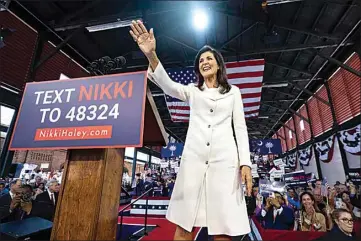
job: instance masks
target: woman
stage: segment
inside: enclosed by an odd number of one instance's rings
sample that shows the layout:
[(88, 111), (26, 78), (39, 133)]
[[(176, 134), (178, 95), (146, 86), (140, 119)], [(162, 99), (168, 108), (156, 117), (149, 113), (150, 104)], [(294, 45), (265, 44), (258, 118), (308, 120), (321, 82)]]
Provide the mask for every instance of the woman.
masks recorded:
[(352, 217), (352, 215), (348, 210), (344, 209), (335, 209), (332, 214), (332, 218), (334, 223), (333, 228), (330, 232), (317, 241), (326, 240), (357, 240), (357, 238), (353, 231), (354, 221)]
[(353, 204), (359, 204), (359, 202), (352, 200), (349, 193), (347, 192), (342, 192), (341, 195), (340, 194), (342, 200), (345, 204), (347, 208), (346, 209), (350, 211), (355, 217), (360, 218), (361, 218), (361, 213), (360, 209), (356, 206)]
[(194, 227), (207, 227), (209, 235), (215, 235), (214, 240), (231, 240), (231, 236), (237, 236), (249, 233), (250, 229), (247, 213), (246, 205), (238, 179), (241, 173), (242, 181), (247, 183), (247, 196), (251, 194), (252, 185), (251, 166), (247, 128), (245, 122), (241, 94), (238, 88), (230, 85), (227, 81), (225, 66), (222, 56), (215, 50), (207, 46), (201, 49), (195, 59), (195, 72), (198, 78), (198, 84), (183, 85), (172, 81), (166, 73), (155, 52), (156, 46), (153, 30), (152, 28), (149, 33), (142, 23), (133, 21), (130, 33), (149, 62), (148, 77), (160, 87), (168, 95), (189, 103), (190, 109), (190, 116), (188, 132), (182, 156), (181, 164), (167, 213), (167, 219), (176, 224), (175, 240), (192, 240), (192, 231)]
[(302, 193), (300, 198), (301, 202), (300, 223), (300, 228), (298, 228), (302, 231), (313, 231), (326, 232), (326, 221), (325, 216), (321, 213), (320, 212), (316, 204), (314, 196), (309, 192), (305, 192), (303, 193)]

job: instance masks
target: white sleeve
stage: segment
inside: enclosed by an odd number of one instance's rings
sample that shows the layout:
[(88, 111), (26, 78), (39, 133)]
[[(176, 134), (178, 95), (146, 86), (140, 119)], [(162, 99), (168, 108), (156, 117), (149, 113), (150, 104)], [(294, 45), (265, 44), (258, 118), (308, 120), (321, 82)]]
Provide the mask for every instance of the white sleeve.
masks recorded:
[(233, 123), (237, 145), (239, 158), (240, 166), (248, 166), (251, 168), (252, 165), (250, 157), (249, 145), (249, 141), (247, 128), (245, 118), (241, 93), (238, 87), (232, 86), (232, 88), (235, 88), (234, 92), (235, 99), (234, 97), (233, 116)]
[(168, 95), (176, 98), (183, 101), (188, 102), (189, 102), (190, 94), (190, 88), (189, 86), (174, 82), (175, 81), (171, 80), (161, 63), (160, 61), (153, 73), (152, 69), (149, 66), (148, 71), (148, 78), (164, 91), (164, 93)]

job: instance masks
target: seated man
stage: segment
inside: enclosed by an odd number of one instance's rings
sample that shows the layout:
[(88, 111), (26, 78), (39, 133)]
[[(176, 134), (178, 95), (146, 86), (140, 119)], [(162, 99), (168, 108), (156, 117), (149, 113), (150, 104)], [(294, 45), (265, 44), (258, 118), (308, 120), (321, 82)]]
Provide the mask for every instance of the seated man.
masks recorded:
[(283, 196), (280, 193), (276, 192), (274, 194), (267, 198), (265, 207), (261, 211), (258, 215), (258, 219), (264, 224), (264, 229), (287, 230), (291, 230), (294, 225), (294, 215), (293, 210), (285, 205), (285, 201)]

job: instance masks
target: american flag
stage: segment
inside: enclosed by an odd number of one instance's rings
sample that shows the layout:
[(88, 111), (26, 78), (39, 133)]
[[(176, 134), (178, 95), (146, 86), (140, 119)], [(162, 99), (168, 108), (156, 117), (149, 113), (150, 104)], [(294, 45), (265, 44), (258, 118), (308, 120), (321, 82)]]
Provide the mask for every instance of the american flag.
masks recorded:
[[(250, 60), (238, 62), (230, 62), (226, 63), (226, 69), (229, 83), (238, 87), (241, 91), (244, 108), (245, 117), (248, 118), (257, 117), (259, 113), (264, 67), (265, 62), (263, 58), (256, 60)], [(170, 96), (166, 95), (166, 103), (173, 122), (188, 122), (190, 110), (188, 103), (186, 103)], [(196, 76), (192, 67), (185, 67), (187, 68), (175, 69), (166, 69), (169, 75), (173, 81), (186, 85), (197, 81)]]

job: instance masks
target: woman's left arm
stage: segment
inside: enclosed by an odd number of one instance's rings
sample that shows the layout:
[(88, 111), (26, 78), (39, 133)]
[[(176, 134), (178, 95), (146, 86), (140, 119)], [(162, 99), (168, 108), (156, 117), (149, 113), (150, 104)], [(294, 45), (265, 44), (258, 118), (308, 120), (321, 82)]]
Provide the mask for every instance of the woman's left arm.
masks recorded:
[(242, 99), (240, 90), (236, 87), (232, 85), (233, 90), (235, 94), (234, 93), (233, 117), (233, 123), (235, 135), (236, 138), (238, 151), (240, 166), (248, 166), (251, 168), (252, 164), (250, 159), (249, 142), (248, 133), (245, 118)]

